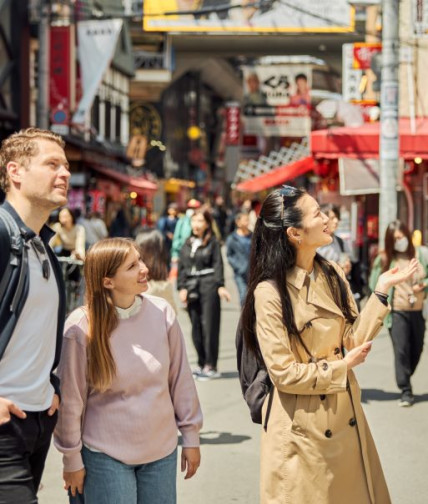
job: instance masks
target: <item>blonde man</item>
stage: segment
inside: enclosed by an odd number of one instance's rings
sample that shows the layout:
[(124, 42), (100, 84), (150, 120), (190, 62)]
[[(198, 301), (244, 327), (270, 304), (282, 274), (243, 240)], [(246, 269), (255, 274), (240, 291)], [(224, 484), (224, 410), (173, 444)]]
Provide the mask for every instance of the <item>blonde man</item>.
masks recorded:
[(0, 308), (0, 502), (7, 504), (32, 504), (37, 502), (37, 493), (57, 416), (59, 383), (53, 372), (59, 361), (65, 314), (65, 297), (60, 266), (48, 244), (53, 232), (44, 224), (53, 210), (66, 204), (70, 173), (62, 139), (51, 132), (32, 128), (15, 133), (3, 141), (0, 151), (0, 186), (6, 195), (6, 201), (0, 208)]

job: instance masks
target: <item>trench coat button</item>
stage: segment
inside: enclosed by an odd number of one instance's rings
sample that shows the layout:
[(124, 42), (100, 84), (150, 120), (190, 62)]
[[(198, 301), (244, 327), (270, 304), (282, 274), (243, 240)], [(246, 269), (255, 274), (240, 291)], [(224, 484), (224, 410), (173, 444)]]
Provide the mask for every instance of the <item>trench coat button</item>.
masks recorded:
[(321, 401), (325, 400), (326, 396), (327, 395), (323, 394), (321, 396), (320, 394), (320, 399)]
[(322, 369), (325, 371), (327, 371), (329, 366), (328, 365), (325, 361), (322, 366)]
[(332, 436), (332, 431), (329, 429), (328, 428), (325, 432), (325, 436), (328, 438), (331, 438)]
[(341, 353), (341, 351), (339, 347), (336, 347), (334, 350), (334, 354), (337, 355)]
[(351, 418), (349, 421), (349, 425), (352, 427), (354, 427), (357, 423), (355, 418)]

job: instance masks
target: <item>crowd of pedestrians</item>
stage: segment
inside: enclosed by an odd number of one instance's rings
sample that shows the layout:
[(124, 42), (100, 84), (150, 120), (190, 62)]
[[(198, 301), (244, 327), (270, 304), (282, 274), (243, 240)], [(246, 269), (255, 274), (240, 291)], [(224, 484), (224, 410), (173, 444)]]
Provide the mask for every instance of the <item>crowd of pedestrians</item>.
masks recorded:
[[(175, 203), (170, 203), (154, 228), (138, 230), (135, 237), (126, 207), (118, 206), (108, 228), (98, 213), (83, 218), (66, 206), (70, 174), (62, 139), (51, 132), (30, 128), (5, 139), (0, 150), (0, 186), (7, 196), (0, 212), (0, 503), (34, 504), (53, 432), (56, 447), (64, 456), (64, 483), (71, 503), (102, 504), (176, 503), (177, 430), (182, 434), (181, 467), (186, 479), (195, 475), (200, 464), (199, 433), (203, 419), (194, 382), (221, 378), (219, 365), (221, 301), (230, 302), (231, 295), (225, 285), (223, 256), (231, 265), (241, 308), (242, 331), (248, 349), (267, 372), (271, 389), (262, 409), (261, 480), (260, 498), (263, 504), (283, 503), (283, 494), (292, 502), (340, 503), (346, 490), (347, 501), (357, 504), (390, 503), (390, 499), (377, 452), (361, 406), (359, 388), (352, 369), (364, 362), (385, 318), (394, 349), (396, 381), (402, 393), (399, 406), (410, 407), (414, 402), (411, 379), (422, 353), (425, 327), (424, 306), (428, 283), (427, 248), (413, 244), (410, 230), (401, 221), (391, 222), (385, 234), (385, 247), (374, 261), (368, 285), (364, 285), (359, 266), (346, 242), (337, 234), (340, 212), (335, 205), (323, 207), (305, 191), (288, 186), (270, 193), (263, 202), (247, 200), (230, 211), (220, 195), (213, 204), (189, 198), (183, 216)], [(178, 309), (187, 311), (198, 364), (191, 370), (177, 316)], [(85, 285), (85, 302), (67, 314), (64, 280)], [(61, 270), (61, 257), (84, 264), (83, 268)], [(45, 225), (57, 211), (57, 222)]]

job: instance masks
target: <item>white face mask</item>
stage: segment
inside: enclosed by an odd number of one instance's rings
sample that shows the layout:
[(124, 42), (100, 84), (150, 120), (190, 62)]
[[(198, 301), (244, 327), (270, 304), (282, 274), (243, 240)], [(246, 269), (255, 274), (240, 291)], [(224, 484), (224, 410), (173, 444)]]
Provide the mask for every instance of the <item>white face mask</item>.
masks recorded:
[(403, 253), (407, 251), (409, 243), (407, 237), (403, 237), (401, 238), (396, 240), (394, 244), (394, 249), (395, 251)]

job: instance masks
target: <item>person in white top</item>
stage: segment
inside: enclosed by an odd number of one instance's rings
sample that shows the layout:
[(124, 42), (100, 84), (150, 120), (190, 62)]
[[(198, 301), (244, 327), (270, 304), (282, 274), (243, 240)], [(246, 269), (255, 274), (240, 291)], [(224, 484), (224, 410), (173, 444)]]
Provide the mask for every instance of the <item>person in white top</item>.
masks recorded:
[[(30, 128), (16, 133), (3, 141), (0, 152), (0, 187), (6, 194), (6, 202), (1, 206), (0, 233), (0, 340), (0, 503), (5, 504), (32, 504), (37, 502), (37, 493), (57, 416), (56, 412), (59, 404), (59, 381), (52, 371), (58, 366), (65, 315), (65, 296), (60, 265), (47, 243), (54, 233), (44, 224), (53, 210), (66, 204), (70, 173), (61, 137), (49, 131)], [(14, 235), (4, 219), (18, 226), (21, 245), (17, 247)], [(19, 249), (17, 256), (14, 247)]]
[(83, 492), (85, 504), (176, 504), (177, 428), (182, 434), (181, 470), (186, 472), (186, 480), (194, 475), (200, 463), (199, 430), (202, 424), (202, 414), (187, 357), (182, 333), (173, 309), (164, 299), (144, 294), (148, 289), (147, 269), (134, 242), (123, 238), (111, 238), (97, 242), (88, 252), (84, 267), (87, 305), (74, 311), (66, 321), (63, 350), (58, 373), (61, 379), (61, 393), (62, 401), (55, 436), (55, 445), (63, 454), (65, 487), (73, 497)]

